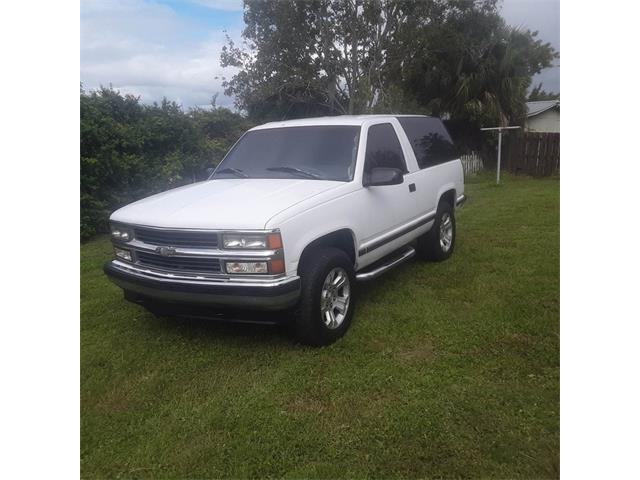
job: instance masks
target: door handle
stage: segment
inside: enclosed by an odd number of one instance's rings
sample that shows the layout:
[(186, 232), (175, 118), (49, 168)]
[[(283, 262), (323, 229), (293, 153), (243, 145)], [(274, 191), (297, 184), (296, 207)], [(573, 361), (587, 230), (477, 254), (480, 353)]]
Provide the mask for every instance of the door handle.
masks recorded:
[(410, 185), (409, 183), (409, 190), (410, 192), (414, 192), (416, 191), (416, 187), (415, 183), (411, 183)]

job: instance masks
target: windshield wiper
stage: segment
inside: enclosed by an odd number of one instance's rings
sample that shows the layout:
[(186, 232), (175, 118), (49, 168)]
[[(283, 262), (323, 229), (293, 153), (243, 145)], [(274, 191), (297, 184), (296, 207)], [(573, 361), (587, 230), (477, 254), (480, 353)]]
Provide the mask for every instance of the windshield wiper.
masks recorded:
[(215, 172), (216, 176), (219, 173), (228, 173), (236, 175), (237, 177), (244, 178), (249, 178), (247, 174), (246, 174), (241, 170), (236, 168), (228, 167)]
[(300, 176), (305, 178), (320, 179), (324, 179), (324, 177), (315, 173), (302, 169), (298, 167), (288, 166), (281, 166), (277, 167), (270, 167), (265, 170), (272, 171), (280, 171), (289, 173)]

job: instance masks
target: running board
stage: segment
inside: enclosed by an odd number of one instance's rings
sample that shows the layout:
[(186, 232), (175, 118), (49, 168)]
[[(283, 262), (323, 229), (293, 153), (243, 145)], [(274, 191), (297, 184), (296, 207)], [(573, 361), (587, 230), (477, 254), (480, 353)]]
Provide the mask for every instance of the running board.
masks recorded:
[(356, 281), (368, 281), (376, 278), (394, 267), (399, 265), (412, 258), (416, 252), (413, 247), (409, 247), (397, 255), (393, 255), (382, 264), (370, 270), (361, 272), (356, 274)]

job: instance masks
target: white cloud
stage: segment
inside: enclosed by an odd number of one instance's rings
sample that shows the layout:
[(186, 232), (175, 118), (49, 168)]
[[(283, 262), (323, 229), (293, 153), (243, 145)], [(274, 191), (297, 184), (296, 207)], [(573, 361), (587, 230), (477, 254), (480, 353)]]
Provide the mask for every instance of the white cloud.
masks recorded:
[(214, 9), (218, 10), (239, 11), (243, 10), (243, 0), (192, 0), (194, 3)]
[[(111, 84), (122, 92), (141, 96), (141, 100), (147, 103), (160, 100), (165, 96), (180, 103), (186, 107), (209, 104), (211, 97), (218, 93), (217, 105), (232, 106), (232, 99), (223, 95), (221, 80), (214, 77), (233, 75), (233, 71), (229, 69), (225, 71), (219, 66), (220, 51), (225, 42), (223, 30), (211, 31), (205, 26), (190, 19), (181, 17), (168, 6), (141, 0), (110, 0), (106, 1), (83, 1), (81, 8), (81, 81), (87, 90)], [(240, 31), (229, 31), (230, 36), (239, 38)]]

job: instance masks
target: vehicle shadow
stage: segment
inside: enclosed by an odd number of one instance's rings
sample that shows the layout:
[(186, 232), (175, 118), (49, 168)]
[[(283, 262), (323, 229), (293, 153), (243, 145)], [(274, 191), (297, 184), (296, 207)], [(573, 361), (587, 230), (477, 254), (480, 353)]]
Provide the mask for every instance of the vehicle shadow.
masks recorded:
[[(145, 320), (149, 328), (155, 329), (190, 340), (201, 340), (215, 342), (230, 342), (237, 346), (253, 348), (277, 344), (279, 348), (287, 348), (304, 350), (311, 348), (298, 343), (289, 326), (293, 315), (292, 311), (255, 311), (236, 309), (221, 310), (213, 308), (193, 307), (163, 305), (163, 308), (153, 312), (145, 311)], [(415, 275), (420, 268), (419, 262), (413, 261), (397, 267), (383, 276), (372, 281), (356, 284), (357, 305), (354, 322), (359, 322), (359, 308), (364, 304), (378, 304), (381, 296), (394, 284), (401, 284), (410, 275)], [(386, 308), (384, 303), (378, 306), (382, 311)]]
[[(177, 311), (166, 305), (161, 310), (153, 313), (146, 312), (149, 328), (158, 329), (191, 340), (220, 341), (229, 342), (251, 348), (276, 344), (281, 348), (302, 349), (312, 348), (298, 343), (287, 324), (292, 320), (292, 311), (278, 311), (274, 312), (233, 309), (222, 310), (199, 307), (180, 307)], [(389, 291), (394, 291), (400, 285), (427, 289), (436, 292), (453, 288), (450, 282), (442, 282), (442, 265), (416, 259), (412, 260), (396, 267), (382, 276), (371, 281), (356, 284), (356, 299), (357, 303), (354, 322), (362, 321), (362, 307), (367, 304), (383, 314), (388, 308), (388, 302), (398, 300), (389, 297)], [(456, 275), (454, 285), (466, 284), (473, 280), (473, 276), (466, 275)], [(448, 262), (456, 262), (455, 257)], [(450, 269), (446, 275), (451, 275)]]
[(294, 348), (304, 348), (294, 340), (286, 323), (290, 318), (290, 312), (262, 312), (235, 310), (216, 311), (209, 309), (200, 309), (196, 311), (167, 311), (160, 313), (147, 313), (149, 322), (154, 328), (189, 339), (196, 339), (208, 341), (230, 341), (238, 345), (245, 345), (249, 347), (276, 343)]

